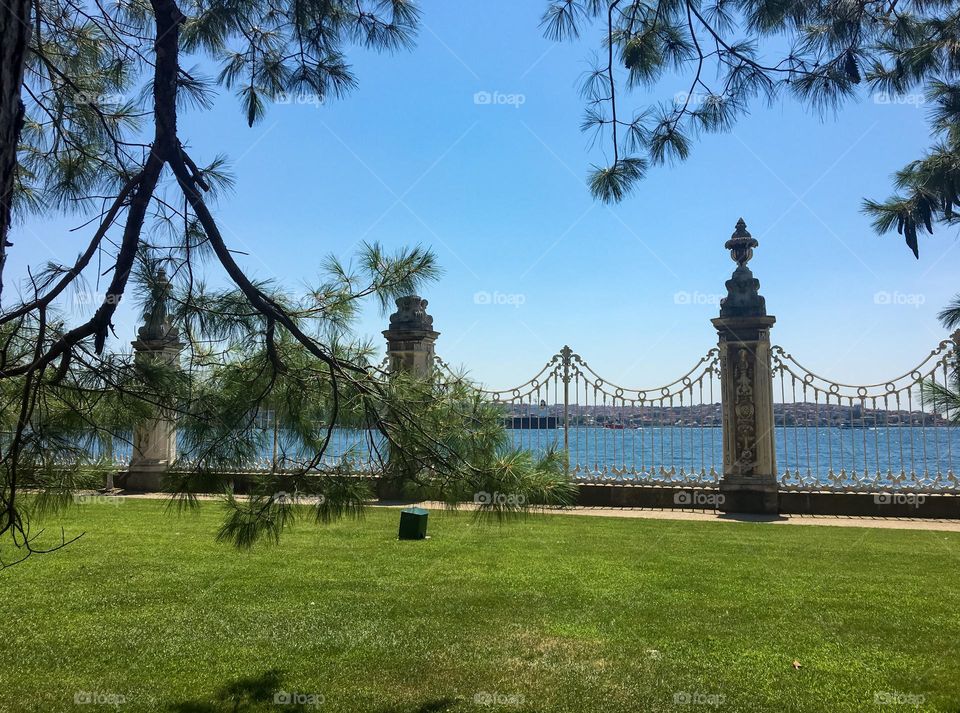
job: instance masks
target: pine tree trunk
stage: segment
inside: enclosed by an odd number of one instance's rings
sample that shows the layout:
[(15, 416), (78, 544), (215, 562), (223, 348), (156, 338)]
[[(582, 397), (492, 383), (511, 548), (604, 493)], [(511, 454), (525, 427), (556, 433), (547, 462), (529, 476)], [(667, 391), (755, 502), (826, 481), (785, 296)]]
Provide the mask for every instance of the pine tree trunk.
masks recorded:
[(11, 207), (17, 158), (17, 151), (24, 114), (24, 107), (21, 97), (21, 87), (30, 28), (30, 0), (8, 0), (0, 3), (0, 299), (3, 291), (3, 277), (11, 218)]

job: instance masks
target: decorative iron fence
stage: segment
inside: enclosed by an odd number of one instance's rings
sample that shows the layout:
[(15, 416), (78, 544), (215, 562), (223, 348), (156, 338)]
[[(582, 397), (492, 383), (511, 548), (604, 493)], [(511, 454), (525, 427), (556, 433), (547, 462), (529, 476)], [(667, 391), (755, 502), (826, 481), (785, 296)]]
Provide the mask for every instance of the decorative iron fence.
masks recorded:
[[(779, 345), (771, 349), (771, 371), (774, 381), (774, 438), (780, 486), (788, 490), (960, 492), (954, 453), (960, 456), (960, 429), (949, 405), (938, 407), (928, 395), (932, 389), (956, 389), (953, 373), (958, 355), (958, 341), (947, 338), (914, 369), (890, 381), (858, 386), (831, 381), (807, 370)], [(503, 406), (505, 423), (516, 446), (531, 450), (562, 449), (567, 455), (571, 475), (586, 482), (629, 482), (644, 484), (716, 485), (722, 476), (722, 424), (719, 351), (713, 348), (683, 376), (663, 386), (637, 389), (620, 386), (601, 377), (580, 355), (565, 346), (532, 378), (516, 387), (500, 390), (480, 389), (491, 402)], [(439, 371), (447, 378), (457, 378), (451, 367), (437, 356)]]
[[(566, 454), (570, 475), (581, 480), (597, 482), (624, 481), (643, 483), (718, 484), (722, 470), (719, 350), (712, 349), (681, 377), (665, 385), (645, 388), (622, 387), (603, 378), (578, 354), (566, 346), (548, 360), (535, 376), (513, 389), (480, 391), (493, 403), (503, 406), (505, 423), (515, 445), (530, 450), (560, 449)], [(437, 356), (436, 361), (445, 378), (458, 378), (450, 367)]]
[[(807, 369), (780, 345), (770, 349), (770, 375), (773, 382), (773, 438), (779, 486), (783, 490), (960, 492), (956, 458), (960, 457), (960, 420), (956, 402), (944, 396), (957, 393), (960, 332), (939, 343), (915, 368), (889, 381), (858, 385), (833, 381)], [(644, 484), (718, 485), (723, 473), (723, 445), (720, 350), (711, 348), (689, 371), (665, 385), (643, 388), (623, 387), (604, 378), (567, 345), (551, 357), (534, 376), (516, 387), (498, 390), (479, 387), (486, 399), (499, 406), (514, 446), (533, 451), (558, 450), (565, 454), (569, 474), (583, 482), (625, 482)], [(262, 432), (263, 450), (249, 462), (234, 464), (232, 472), (249, 473), (295, 470), (314, 460), (267, 411), (254, 424)], [(335, 469), (348, 463), (353, 472), (378, 473), (386, 450), (376, 433), (363, 429), (336, 428), (320, 467)], [(102, 466), (112, 462), (119, 471), (130, 466), (132, 445), (128, 436), (109, 440), (109, 448), (91, 446), (90, 455)], [(442, 359), (434, 357), (435, 379), (462, 380)], [(78, 443), (100, 443), (90, 434), (78, 434)], [(187, 471), (193, 465), (182, 457), (173, 468)], [(377, 371), (389, 378), (383, 364)]]
[[(499, 390), (480, 387), (481, 395), (501, 409), (505, 426), (515, 446), (532, 451), (560, 450), (569, 473), (580, 481), (720, 486), (731, 511), (778, 512), (777, 490), (960, 492), (953, 453), (960, 453), (960, 395), (960, 330), (941, 342), (916, 368), (890, 381), (856, 385), (830, 380), (805, 368), (780, 346), (770, 347), (770, 329), (775, 324), (748, 264), (758, 243), (741, 218), (725, 246), (736, 264), (717, 317), (711, 320), (719, 341), (691, 369), (669, 384), (645, 388), (623, 387), (604, 378), (567, 345), (551, 357), (533, 377), (516, 387)], [(464, 379), (434, 354), (438, 333), (421, 296), (400, 296), (386, 331), (387, 359), (373, 371), (386, 380), (394, 370), (436, 379), (440, 383)], [(388, 451), (377, 434), (368, 430), (336, 428), (322, 465), (376, 473)], [(266, 415), (260, 424), (263, 446), (250, 463), (228, 464), (239, 472), (278, 471), (314, 463), (314, 456)], [(154, 419), (148, 428), (134, 429), (134, 438), (157, 452), (148, 457), (143, 447), (135, 447), (128, 474), (136, 477), (142, 463), (170, 463), (176, 459), (171, 419)], [(180, 343), (139, 342), (138, 353), (175, 362)], [(149, 472), (139, 479), (146, 488), (155, 482)], [(175, 466), (190, 467), (181, 459)]]
[[(565, 454), (570, 476), (585, 482), (625, 482), (644, 484), (717, 485), (722, 477), (723, 441), (719, 349), (710, 349), (689, 371), (668, 384), (644, 388), (623, 387), (604, 378), (567, 345), (551, 357), (533, 377), (513, 388), (498, 390), (478, 387), (486, 399), (502, 408), (504, 423), (515, 446), (539, 453), (553, 448)], [(785, 490), (960, 492), (955, 457), (960, 457), (960, 429), (950, 405), (937, 407), (929, 395), (931, 389), (954, 389), (958, 342), (947, 338), (914, 369), (888, 382), (858, 385), (835, 382), (809, 371), (779, 345), (771, 348), (771, 372), (774, 383), (774, 437), (779, 484)], [(321, 465), (332, 468), (349, 461), (352, 470), (373, 473), (379, 469), (384, 449), (376, 445), (377, 435), (365, 430), (337, 428)], [(257, 425), (265, 431), (265, 451), (249, 463), (237, 464), (237, 472), (265, 472), (295, 469), (313, 458), (284, 437), (282, 426), (267, 417)], [(435, 356), (436, 378), (447, 381), (464, 379), (443, 360)], [(115, 455), (119, 467), (129, 461), (128, 447)], [(190, 463), (180, 462), (178, 468), (189, 469)]]
[(773, 346), (771, 355), (775, 397), (780, 403), (774, 408), (780, 486), (786, 489), (828, 489), (846, 491), (881, 490), (940, 491), (960, 491), (954, 454), (960, 455), (960, 439), (949, 399), (936, 397), (958, 388), (956, 378), (958, 343), (954, 338), (942, 341), (917, 367), (887, 382), (857, 385), (834, 382), (810, 371), (779, 346)]

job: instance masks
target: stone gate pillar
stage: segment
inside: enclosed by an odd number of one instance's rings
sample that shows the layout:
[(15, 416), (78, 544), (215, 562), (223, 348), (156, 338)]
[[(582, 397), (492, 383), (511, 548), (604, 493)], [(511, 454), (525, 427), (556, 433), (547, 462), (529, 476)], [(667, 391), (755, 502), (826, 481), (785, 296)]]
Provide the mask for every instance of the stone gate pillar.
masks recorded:
[(745, 513), (776, 513), (778, 509), (778, 486), (775, 451), (775, 438), (769, 332), (776, 318), (767, 315), (765, 301), (759, 293), (759, 282), (747, 266), (758, 243), (747, 230), (741, 217), (731, 238), (725, 244), (737, 266), (726, 285), (728, 294), (720, 303), (720, 316), (711, 321), (718, 331), (721, 369), (723, 468), (720, 490), (725, 499), (720, 510)]
[(391, 373), (405, 372), (426, 377), (430, 375), (434, 367), (435, 343), (440, 333), (433, 330), (433, 318), (426, 313), (427, 300), (415, 295), (397, 298), (397, 311), (390, 316), (390, 328), (382, 332), (387, 342), (387, 355), (389, 359), (389, 369)]
[[(390, 375), (405, 373), (426, 379), (431, 377), (434, 369), (435, 343), (439, 333), (433, 329), (433, 318), (426, 313), (427, 300), (415, 295), (401, 297), (396, 300), (397, 311), (391, 315), (389, 329), (382, 332), (387, 342), (388, 368)], [(402, 445), (395, 450), (391, 443), (388, 455), (388, 461), (384, 476), (377, 481), (377, 495), (382, 500), (394, 500), (404, 496), (404, 482), (416, 468), (416, 464), (406, 462), (402, 455)]]
[[(177, 457), (177, 437), (175, 416), (171, 411), (160, 408), (155, 416), (135, 424), (133, 435), (133, 451), (126, 481), (126, 489), (152, 491), (162, 489), (164, 475)], [(177, 364), (179, 355), (184, 345), (180, 340), (179, 329), (173, 326), (162, 298), (156, 300), (152, 310), (147, 314), (145, 323), (138, 331), (138, 338), (132, 342), (135, 352), (135, 363), (142, 366), (151, 363)], [(170, 285), (162, 269), (157, 276), (157, 290), (168, 291)]]

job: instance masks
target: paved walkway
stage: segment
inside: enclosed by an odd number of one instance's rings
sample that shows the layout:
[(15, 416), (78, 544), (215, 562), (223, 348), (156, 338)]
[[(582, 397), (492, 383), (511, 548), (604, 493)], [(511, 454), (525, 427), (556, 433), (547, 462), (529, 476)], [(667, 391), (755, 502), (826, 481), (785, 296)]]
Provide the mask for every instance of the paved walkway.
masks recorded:
[[(960, 520), (917, 518), (890, 518), (851, 516), (795, 515), (772, 516), (725, 514), (710, 510), (689, 510), (646, 508), (588, 507), (570, 507), (561, 509), (546, 509), (541, 512), (553, 515), (572, 515), (663, 520), (761, 523), (767, 525), (799, 525), (845, 527), (863, 527), (883, 529), (897, 529), (960, 532)], [(417, 502), (406, 501), (402, 502), (373, 502), (370, 507), (383, 508), (401, 508), (415, 505), (429, 509), (443, 509), (447, 507), (443, 502), (423, 501)], [(122, 492), (118, 495), (133, 498), (162, 498), (167, 496), (163, 493), (130, 493)], [(473, 503), (461, 504), (459, 509), (468, 511), (477, 508)], [(198, 500), (217, 499), (212, 495), (199, 495)]]
[[(665, 520), (726, 522), (748, 522), (775, 525), (803, 525), (845, 527), (866, 527), (882, 529), (900, 529), (960, 532), (960, 520), (921, 518), (890, 518), (851, 516), (795, 515), (770, 516), (742, 514), (725, 514), (710, 510), (688, 510), (653, 508), (582, 507), (576, 506), (562, 509), (547, 509), (542, 512), (558, 515), (574, 515)], [(414, 505), (421, 507), (439, 509), (446, 507), (442, 502), (425, 501), (417, 503), (378, 503), (373, 506), (399, 508)], [(464, 510), (472, 510), (476, 507), (472, 503), (459, 506)]]

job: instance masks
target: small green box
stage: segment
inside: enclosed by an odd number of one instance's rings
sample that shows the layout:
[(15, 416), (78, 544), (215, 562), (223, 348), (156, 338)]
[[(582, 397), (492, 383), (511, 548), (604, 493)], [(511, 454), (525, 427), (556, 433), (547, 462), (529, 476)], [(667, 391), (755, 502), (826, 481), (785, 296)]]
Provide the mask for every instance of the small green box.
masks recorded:
[(399, 533), (399, 539), (405, 540), (426, 539), (428, 516), (428, 511), (422, 508), (412, 507), (401, 510)]

